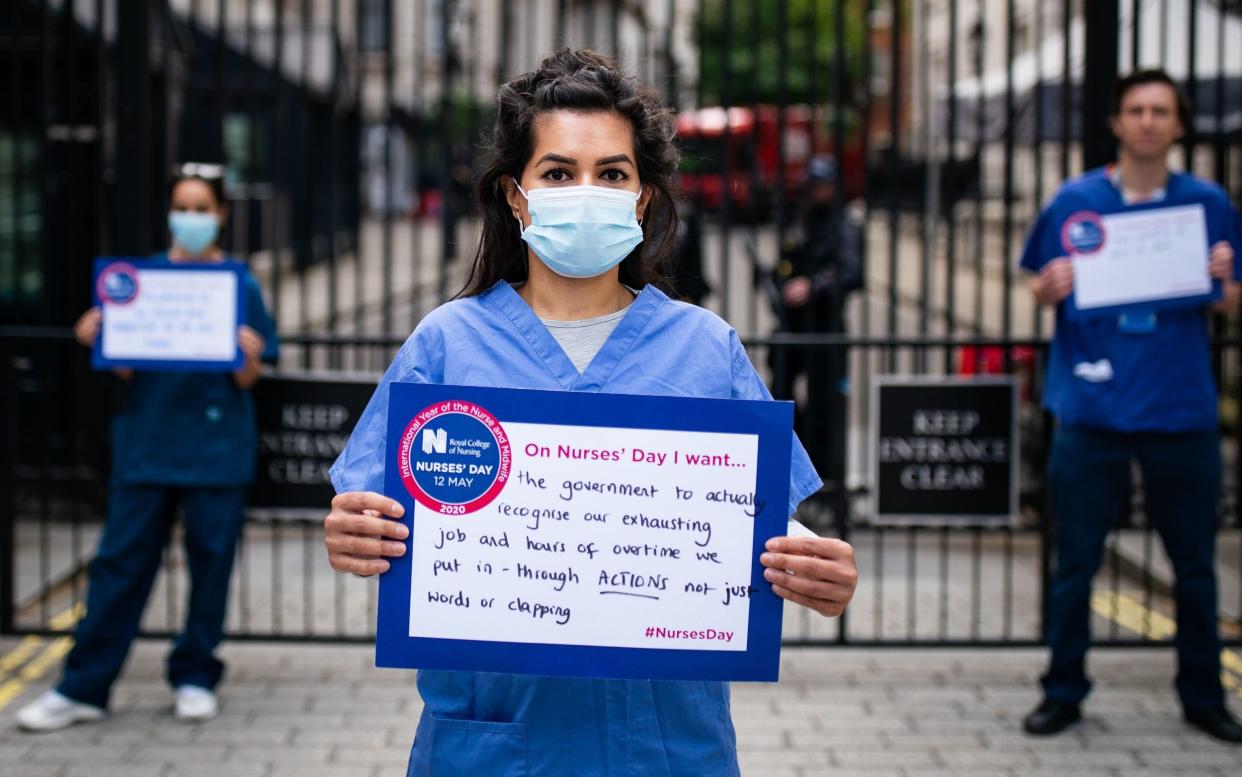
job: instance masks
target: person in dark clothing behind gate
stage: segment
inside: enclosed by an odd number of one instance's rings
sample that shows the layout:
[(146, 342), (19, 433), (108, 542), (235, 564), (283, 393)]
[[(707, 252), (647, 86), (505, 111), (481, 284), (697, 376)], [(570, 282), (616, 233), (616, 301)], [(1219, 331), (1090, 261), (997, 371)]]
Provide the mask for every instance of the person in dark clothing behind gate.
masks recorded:
[(1168, 75), (1160, 71), (1139, 71), (1117, 82), (1111, 106), (1111, 128), (1118, 140), (1118, 161), (1066, 182), (1040, 216), (1028, 240), (1020, 265), (1032, 273), (1031, 289), (1038, 303), (1056, 307), (1056, 328), (1048, 361), (1044, 405), (1057, 419), (1047, 473), (1055, 531), (1056, 568), (1048, 595), (1046, 629), (1052, 660), (1042, 680), (1044, 700), (1023, 722), (1027, 733), (1054, 735), (1081, 718), (1080, 705), (1092, 688), (1084, 666), (1089, 642), (1091, 586), (1102, 560), (1104, 542), (1120, 516), (1130, 509), (1132, 460), (1140, 464), (1147, 521), (1159, 533), (1175, 573), (1178, 669), (1176, 687), (1186, 721), (1219, 740), (1242, 743), (1242, 729), (1226, 708), (1222, 684), (1214, 551), (1222, 473), (1217, 394), (1211, 367), (1206, 304), (1160, 308), (1135, 302), (1112, 312), (1069, 314), (1066, 299), (1075, 291), (1081, 267), (1066, 257), (1079, 254), (1085, 262), (1104, 247), (1109, 216), (1161, 209), (1198, 210), (1205, 228), (1206, 274), (1224, 288), (1219, 310), (1237, 310), (1240, 266), (1234, 260), (1239, 241), (1238, 214), (1220, 186), (1187, 173), (1169, 171), (1167, 156), (1191, 120), (1191, 108)]
[(676, 263), (672, 275), (672, 297), (691, 304), (701, 305), (712, 289), (703, 276), (702, 251), (702, 218), (701, 209), (698, 203), (687, 201), (680, 204), (681, 219), (678, 225)]
[[(862, 234), (837, 197), (838, 174), (835, 160), (828, 155), (811, 158), (807, 170), (806, 199), (798, 222), (783, 247), (781, 260), (773, 272), (769, 293), (778, 321), (778, 331), (796, 333), (844, 333), (844, 308), (848, 295), (862, 287)], [(773, 348), (768, 356), (773, 375), (773, 393), (777, 398), (793, 399), (796, 379), (806, 373), (806, 402), (797, 408), (795, 425), (800, 438), (806, 441), (815, 467), (829, 481), (844, 456), (841, 431), (845, 422), (845, 400), (848, 387), (843, 350), (808, 352), (791, 349)]]

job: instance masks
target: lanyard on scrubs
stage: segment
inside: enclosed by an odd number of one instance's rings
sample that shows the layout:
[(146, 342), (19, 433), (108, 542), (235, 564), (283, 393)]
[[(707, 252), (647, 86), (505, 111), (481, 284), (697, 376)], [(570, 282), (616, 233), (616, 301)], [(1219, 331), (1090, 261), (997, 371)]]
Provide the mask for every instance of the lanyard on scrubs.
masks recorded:
[[(1121, 333), (1132, 335), (1151, 335), (1157, 330), (1158, 318), (1154, 309), (1136, 309), (1122, 313), (1118, 317), (1118, 328)], [(1150, 196), (1140, 199), (1128, 197), (1121, 176), (1121, 171), (1119, 165), (1113, 164), (1108, 167), (1108, 176), (1110, 181), (1117, 190), (1124, 204), (1128, 205), (1158, 202), (1165, 200), (1167, 193), (1167, 186), (1161, 187), (1153, 191)]]

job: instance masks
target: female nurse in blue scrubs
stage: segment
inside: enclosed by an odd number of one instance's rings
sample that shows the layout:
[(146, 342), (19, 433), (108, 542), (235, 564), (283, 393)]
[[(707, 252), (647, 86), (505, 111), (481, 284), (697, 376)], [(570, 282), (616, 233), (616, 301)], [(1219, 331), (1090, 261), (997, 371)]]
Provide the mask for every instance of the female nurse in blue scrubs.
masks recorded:
[[(471, 275), (461, 296), (426, 316), (398, 353), (330, 474), (337, 492), (325, 524), (328, 555), (335, 570), (363, 575), (382, 573), (404, 549), (400, 507), (382, 493), (388, 384), (393, 381), (538, 389), (767, 400), (771, 398), (730, 326), (707, 310), (671, 300), (652, 284), (659, 262), (673, 248), (677, 225), (671, 184), (678, 160), (671, 118), (654, 93), (597, 53), (564, 49), (500, 88), (490, 161), (476, 186), (483, 231)], [(410, 757), (409, 775), (499, 775), (714, 775), (739, 773), (727, 683), (573, 679), (422, 670), (417, 681), (425, 706)], [(858, 575), (849, 544), (799, 531), (800, 536), (773, 539), (761, 558), (776, 594), (828, 616), (840, 614), (853, 595)], [(822, 485), (796, 439), (793, 448), (789, 512)]]
[[(245, 356), (244, 366), (232, 373), (117, 371), (128, 384), (124, 408), (113, 418), (111, 479), (108, 512), (97, 553), (90, 567), (85, 617), (77, 627), (74, 647), (68, 654), (60, 684), (17, 713), (18, 724), (29, 730), (51, 730), (104, 717), (113, 683), (123, 667), (180, 507), (191, 585), (185, 627), (167, 659), (167, 679), (175, 691), (174, 716), (189, 723), (212, 718), (219, 710), (214, 690), (225, 667), (213, 654), (221, 638), (235, 547), (242, 528), (246, 488), (253, 475), (256, 430), (250, 390), (259, 379), (263, 362), (275, 362), (279, 341), (256, 280), (246, 273), (244, 288), (248, 324), (239, 328), (237, 341)], [(151, 263), (220, 262), (227, 258), (216, 242), (227, 213), (220, 166), (190, 163), (179, 167), (171, 182), (169, 224), (173, 244), (167, 253), (150, 258)], [(90, 348), (100, 329), (100, 310), (88, 310), (74, 327), (78, 341)]]

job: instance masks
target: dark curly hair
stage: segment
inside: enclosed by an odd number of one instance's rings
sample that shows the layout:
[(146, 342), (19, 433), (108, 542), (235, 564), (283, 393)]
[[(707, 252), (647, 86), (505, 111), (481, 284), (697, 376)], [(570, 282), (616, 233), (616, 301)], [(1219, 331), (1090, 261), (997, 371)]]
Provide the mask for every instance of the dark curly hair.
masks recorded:
[(539, 115), (556, 110), (585, 111), (612, 111), (629, 121), (633, 128), (638, 178), (650, 195), (642, 223), (644, 239), (620, 264), (620, 282), (633, 288), (664, 281), (664, 267), (675, 246), (678, 219), (675, 196), (675, 179), (679, 158), (673, 118), (654, 89), (623, 72), (614, 60), (591, 50), (562, 48), (542, 60), (536, 69), (513, 79), (499, 87), (496, 118), (489, 145), (485, 147), (485, 166), (475, 186), (475, 197), (482, 221), (481, 235), (470, 275), (459, 296), (473, 296), (487, 290), (500, 279), (519, 283), (528, 277), (527, 251), (505, 196), (502, 182), (508, 175), (518, 180), (535, 150), (534, 121)]

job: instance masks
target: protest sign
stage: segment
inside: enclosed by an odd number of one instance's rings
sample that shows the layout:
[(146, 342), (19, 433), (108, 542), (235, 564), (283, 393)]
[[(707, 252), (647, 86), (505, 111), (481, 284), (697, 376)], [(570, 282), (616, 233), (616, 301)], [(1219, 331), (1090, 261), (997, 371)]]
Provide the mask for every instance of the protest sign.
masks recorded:
[(238, 328), (245, 323), (245, 306), (242, 302), (244, 266), (231, 262), (201, 263), (176, 263), (141, 260), (98, 258), (95, 264), (94, 300), (102, 312), (100, 331), (92, 353), (92, 366), (97, 369), (127, 368), (169, 370), (230, 371), (241, 367), (245, 359), (237, 342)]
[(786, 533), (792, 409), (788, 403), (631, 396), (394, 384), (390, 401), (385, 493), (403, 503), (412, 530), (408, 550), (381, 579), (377, 650), (378, 665), (589, 677), (776, 680), (779, 657), (781, 602), (765, 581), (757, 558), (768, 538)]

